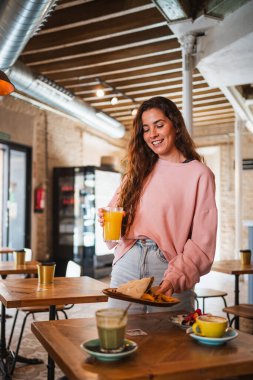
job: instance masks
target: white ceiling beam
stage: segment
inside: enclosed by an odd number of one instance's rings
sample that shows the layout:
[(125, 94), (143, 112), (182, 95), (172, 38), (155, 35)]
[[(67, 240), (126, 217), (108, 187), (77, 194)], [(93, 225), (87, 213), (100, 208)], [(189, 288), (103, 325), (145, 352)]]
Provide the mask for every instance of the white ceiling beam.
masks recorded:
[(251, 133), (253, 133), (253, 115), (248, 105), (247, 105), (245, 100), (240, 93), (236, 87), (232, 86), (230, 87), (220, 87), (221, 90), (229, 101), (239, 118), (244, 121), (246, 126)]

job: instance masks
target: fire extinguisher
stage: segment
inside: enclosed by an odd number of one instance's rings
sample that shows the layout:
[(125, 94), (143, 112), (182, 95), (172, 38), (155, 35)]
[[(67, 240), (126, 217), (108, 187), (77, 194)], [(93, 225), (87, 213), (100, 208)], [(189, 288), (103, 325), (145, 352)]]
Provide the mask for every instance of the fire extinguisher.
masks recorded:
[(43, 185), (41, 184), (35, 189), (34, 202), (34, 211), (38, 213), (42, 213), (44, 211), (45, 207), (45, 189)]

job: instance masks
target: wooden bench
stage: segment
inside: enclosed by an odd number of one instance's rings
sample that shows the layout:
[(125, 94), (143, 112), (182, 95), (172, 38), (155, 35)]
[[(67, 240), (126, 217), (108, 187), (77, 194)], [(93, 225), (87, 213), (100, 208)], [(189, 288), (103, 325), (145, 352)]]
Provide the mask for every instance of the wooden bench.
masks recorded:
[(231, 326), (235, 319), (240, 317), (248, 319), (253, 319), (253, 304), (241, 304), (237, 305), (226, 307), (222, 310), (228, 314), (230, 314), (234, 315), (230, 322), (230, 326)]

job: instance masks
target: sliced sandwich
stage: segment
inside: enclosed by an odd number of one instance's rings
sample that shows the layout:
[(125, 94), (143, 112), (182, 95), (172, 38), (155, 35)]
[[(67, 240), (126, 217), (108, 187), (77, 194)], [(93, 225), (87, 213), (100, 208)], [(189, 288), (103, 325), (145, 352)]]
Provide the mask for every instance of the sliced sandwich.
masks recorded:
[(154, 280), (154, 277), (147, 277), (137, 280), (132, 280), (119, 286), (117, 289), (117, 292), (135, 298), (140, 299), (150, 288)]

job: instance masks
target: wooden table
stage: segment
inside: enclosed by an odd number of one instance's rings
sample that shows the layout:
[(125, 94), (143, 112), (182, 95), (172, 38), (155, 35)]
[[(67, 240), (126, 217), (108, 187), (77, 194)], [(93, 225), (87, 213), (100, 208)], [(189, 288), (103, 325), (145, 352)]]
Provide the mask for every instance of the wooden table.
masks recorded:
[(213, 263), (212, 269), (213, 271), (220, 272), (228, 274), (231, 274), (235, 276), (235, 305), (239, 305), (239, 276), (245, 274), (253, 274), (253, 262), (249, 265), (242, 265), (240, 260), (225, 260), (221, 261), (217, 261)]
[[(55, 319), (55, 305), (70, 304), (88, 303), (103, 302), (107, 301), (107, 297), (102, 292), (103, 289), (107, 287), (107, 285), (94, 279), (85, 276), (83, 277), (77, 277), (73, 278), (69, 277), (56, 277), (54, 280), (54, 284), (44, 287), (38, 287), (38, 279), (34, 278), (24, 279), (12, 279), (0, 280), (0, 300), (2, 303), (1, 338), (0, 344), (1, 348), (1, 357), (5, 372), (9, 375), (8, 363), (4, 362), (4, 358), (8, 358), (8, 354), (6, 349), (5, 326), (5, 308), (14, 308), (34, 306), (49, 306), (49, 319), (51, 320)], [(54, 378), (54, 363), (49, 357), (48, 368), (48, 379)]]
[(37, 272), (37, 266), (38, 262), (37, 261), (33, 261), (25, 262), (25, 264), (23, 265), (17, 265), (13, 262), (15, 261), (8, 261), (4, 262), (0, 262), (0, 276), (1, 274), (2, 278), (8, 276), (6, 275), (15, 274), (36, 274)]
[[(8, 259), (8, 254), (14, 254), (12, 253), (16, 250), (6, 247), (0, 247), (0, 256), (5, 254)], [(2, 260), (2, 256), (0, 259)]]
[(164, 380), (198, 380), (221, 378), (240, 375), (253, 374), (253, 350), (248, 348), (253, 346), (253, 336), (240, 332), (237, 338), (223, 346), (215, 347), (202, 345), (195, 341), (181, 329), (169, 322), (168, 313), (152, 313), (140, 315), (129, 315), (127, 329), (140, 328), (149, 335), (136, 336), (132, 337), (127, 335), (127, 338), (134, 340), (139, 346), (138, 350), (129, 357), (117, 362), (105, 363), (92, 358), (79, 347), (81, 343), (89, 339), (98, 338), (94, 318), (65, 320), (47, 322), (32, 322), (32, 330), (36, 337), (66, 375), (69, 380), (82, 380), (86, 379), (99, 380), (139, 380), (143, 379)]
[(16, 250), (6, 247), (0, 247), (0, 253), (4, 253), (2, 254), (6, 253), (9, 254), (7, 253), (12, 253)]
[[(217, 261), (213, 263), (212, 270), (214, 271), (234, 275), (235, 277), (234, 294), (235, 292), (234, 304), (237, 305), (239, 304), (239, 276), (245, 274), (253, 274), (253, 262), (249, 265), (242, 265), (240, 260), (224, 260), (222, 261)], [(235, 326), (238, 330), (239, 326), (239, 318), (235, 318)]]

